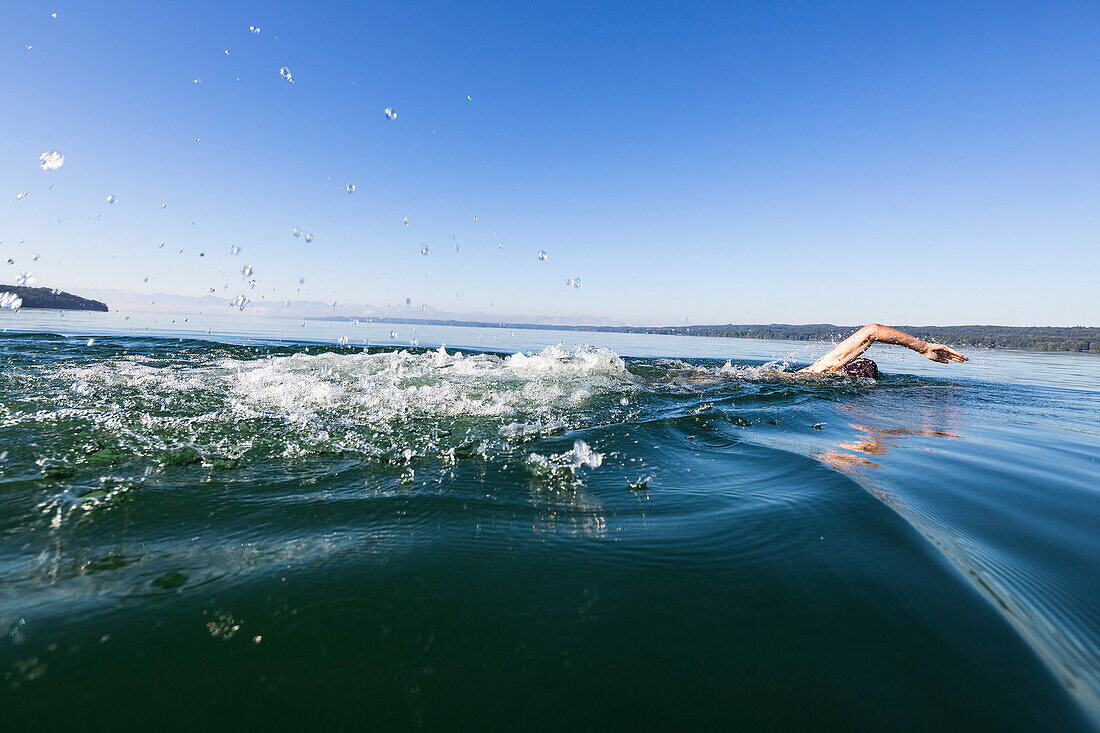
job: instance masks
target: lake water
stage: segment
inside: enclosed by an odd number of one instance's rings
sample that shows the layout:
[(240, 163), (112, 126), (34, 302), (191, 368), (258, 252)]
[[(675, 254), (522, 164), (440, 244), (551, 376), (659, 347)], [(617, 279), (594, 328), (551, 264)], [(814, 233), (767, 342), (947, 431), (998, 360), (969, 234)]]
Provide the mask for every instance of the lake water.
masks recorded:
[(14, 730), (86, 726), (92, 720), (130, 727), (536, 728), (657, 727), (963, 730), (1096, 730), (1100, 721), (1100, 361), (1097, 355), (971, 350), (968, 364), (943, 366), (891, 346), (871, 349), (886, 376), (874, 383), (792, 375), (829, 347), (817, 343), (148, 314), (0, 311), (0, 715)]

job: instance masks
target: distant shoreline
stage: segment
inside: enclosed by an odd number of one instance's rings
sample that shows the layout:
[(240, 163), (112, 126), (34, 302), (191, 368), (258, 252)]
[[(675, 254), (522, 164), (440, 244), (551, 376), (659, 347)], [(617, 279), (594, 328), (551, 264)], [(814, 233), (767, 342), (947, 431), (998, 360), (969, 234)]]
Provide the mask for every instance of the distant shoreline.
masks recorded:
[[(603, 333), (632, 333), (708, 337), (774, 339), (805, 341), (838, 341), (854, 331), (860, 326), (843, 326), (831, 324), (744, 324), (673, 326), (656, 327), (640, 326), (608, 326), (494, 322), (448, 319), (426, 319), (391, 317), (364, 317), (326, 316), (308, 320), (337, 321), (367, 320), (377, 323), (539, 330), (580, 331)], [(1100, 353), (1100, 327), (1029, 327), (978, 325), (944, 326), (903, 326), (897, 327), (927, 341), (970, 347), (1010, 349), (1053, 352)]]
[[(470, 319), (335, 315), (295, 316), (314, 321), (339, 322), (366, 321), (376, 323), (529, 330), (552, 330), (572, 332), (616, 333), (780, 340), (836, 342), (849, 335), (860, 327), (830, 324), (728, 324), (673, 326), (588, 325), (474, 320)], [(930, 326), (898, 325), (897, 327), (927, 341), (963, 347), (1075, 353), (1100, 353), (1100, 327), (1014, 326), (984, 325)], [(109, 311), (107, 303), (48, 288), (0, 284), (0, 293), (11, 292), (22, 298), (21, 309)], [(181, 312), (187, 312), (187, 306), (181, 306)]]
[(35, 287), (0, 284), (0, 293), (10, 292), (18, 296), (21, 300), (20, 309), (79, 310), (103, 312), (109, 312), (108, 307), (105, 303), (58, 290), (42, 287)]

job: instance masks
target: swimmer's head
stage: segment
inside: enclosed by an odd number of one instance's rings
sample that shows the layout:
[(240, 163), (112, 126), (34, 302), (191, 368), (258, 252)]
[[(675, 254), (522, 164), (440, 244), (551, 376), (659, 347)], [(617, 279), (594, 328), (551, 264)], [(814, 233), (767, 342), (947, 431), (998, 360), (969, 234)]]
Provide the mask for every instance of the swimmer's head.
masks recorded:
[(845, 364), (842, 368), (845, 375), (853, 378), (858, 377), (874, 379), (878, 377), (879, 373), (876, 363), (870, 359), (862, 358), (857, 358)]

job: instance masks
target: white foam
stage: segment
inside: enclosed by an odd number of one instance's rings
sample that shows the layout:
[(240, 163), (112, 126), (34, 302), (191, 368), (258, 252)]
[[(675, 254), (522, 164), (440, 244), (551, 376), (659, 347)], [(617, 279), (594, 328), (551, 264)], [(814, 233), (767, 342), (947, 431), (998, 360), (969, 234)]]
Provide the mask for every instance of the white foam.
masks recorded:
[(43, 386), (61, 409), (74, 410), (102, 426), (134, 437), (134, 445), (194, 445), (219, 454), (241, 456), (251, 445), (242, 421), (260, 421), (263, 437), (274, 439), (288, 457), (320, 450), (348, 450), (375, 455), (399, 455), (406, 447), (419, 456), (442, 453), (465, 440), (504, 440), (552, 434), (585, 424), (585, 410), (594, 398), (637, 389), (621, 358), (610, 349), (556, 346), (527, 354), (500, 355), (449, 353), (444, 348), (424, 353), (405, 351), (347, 354), (297, 354), (256, 359), (181, 359), (166, 363), (143, 357), (123, 357), (81, 366), (52, 367)]

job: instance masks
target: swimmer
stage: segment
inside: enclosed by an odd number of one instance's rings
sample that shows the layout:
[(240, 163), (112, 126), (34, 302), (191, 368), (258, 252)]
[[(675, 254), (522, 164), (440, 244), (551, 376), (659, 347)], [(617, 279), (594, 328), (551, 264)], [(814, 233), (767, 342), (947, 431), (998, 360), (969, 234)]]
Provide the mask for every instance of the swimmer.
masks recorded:
[(839, 344), (827, 354), (800, 371), (808, 373), (835, 373), (855, 377), (877, 378), (878, 370), (876, 363), (869, 359), (859, 357), (875, 342), (900, 345), (922, 354), (929, 359), (940, 363), (963, 362), (969, 360), (964, 355), (943, 344), (929, 343), (898, 330), (877, 323), (864, 326)]

